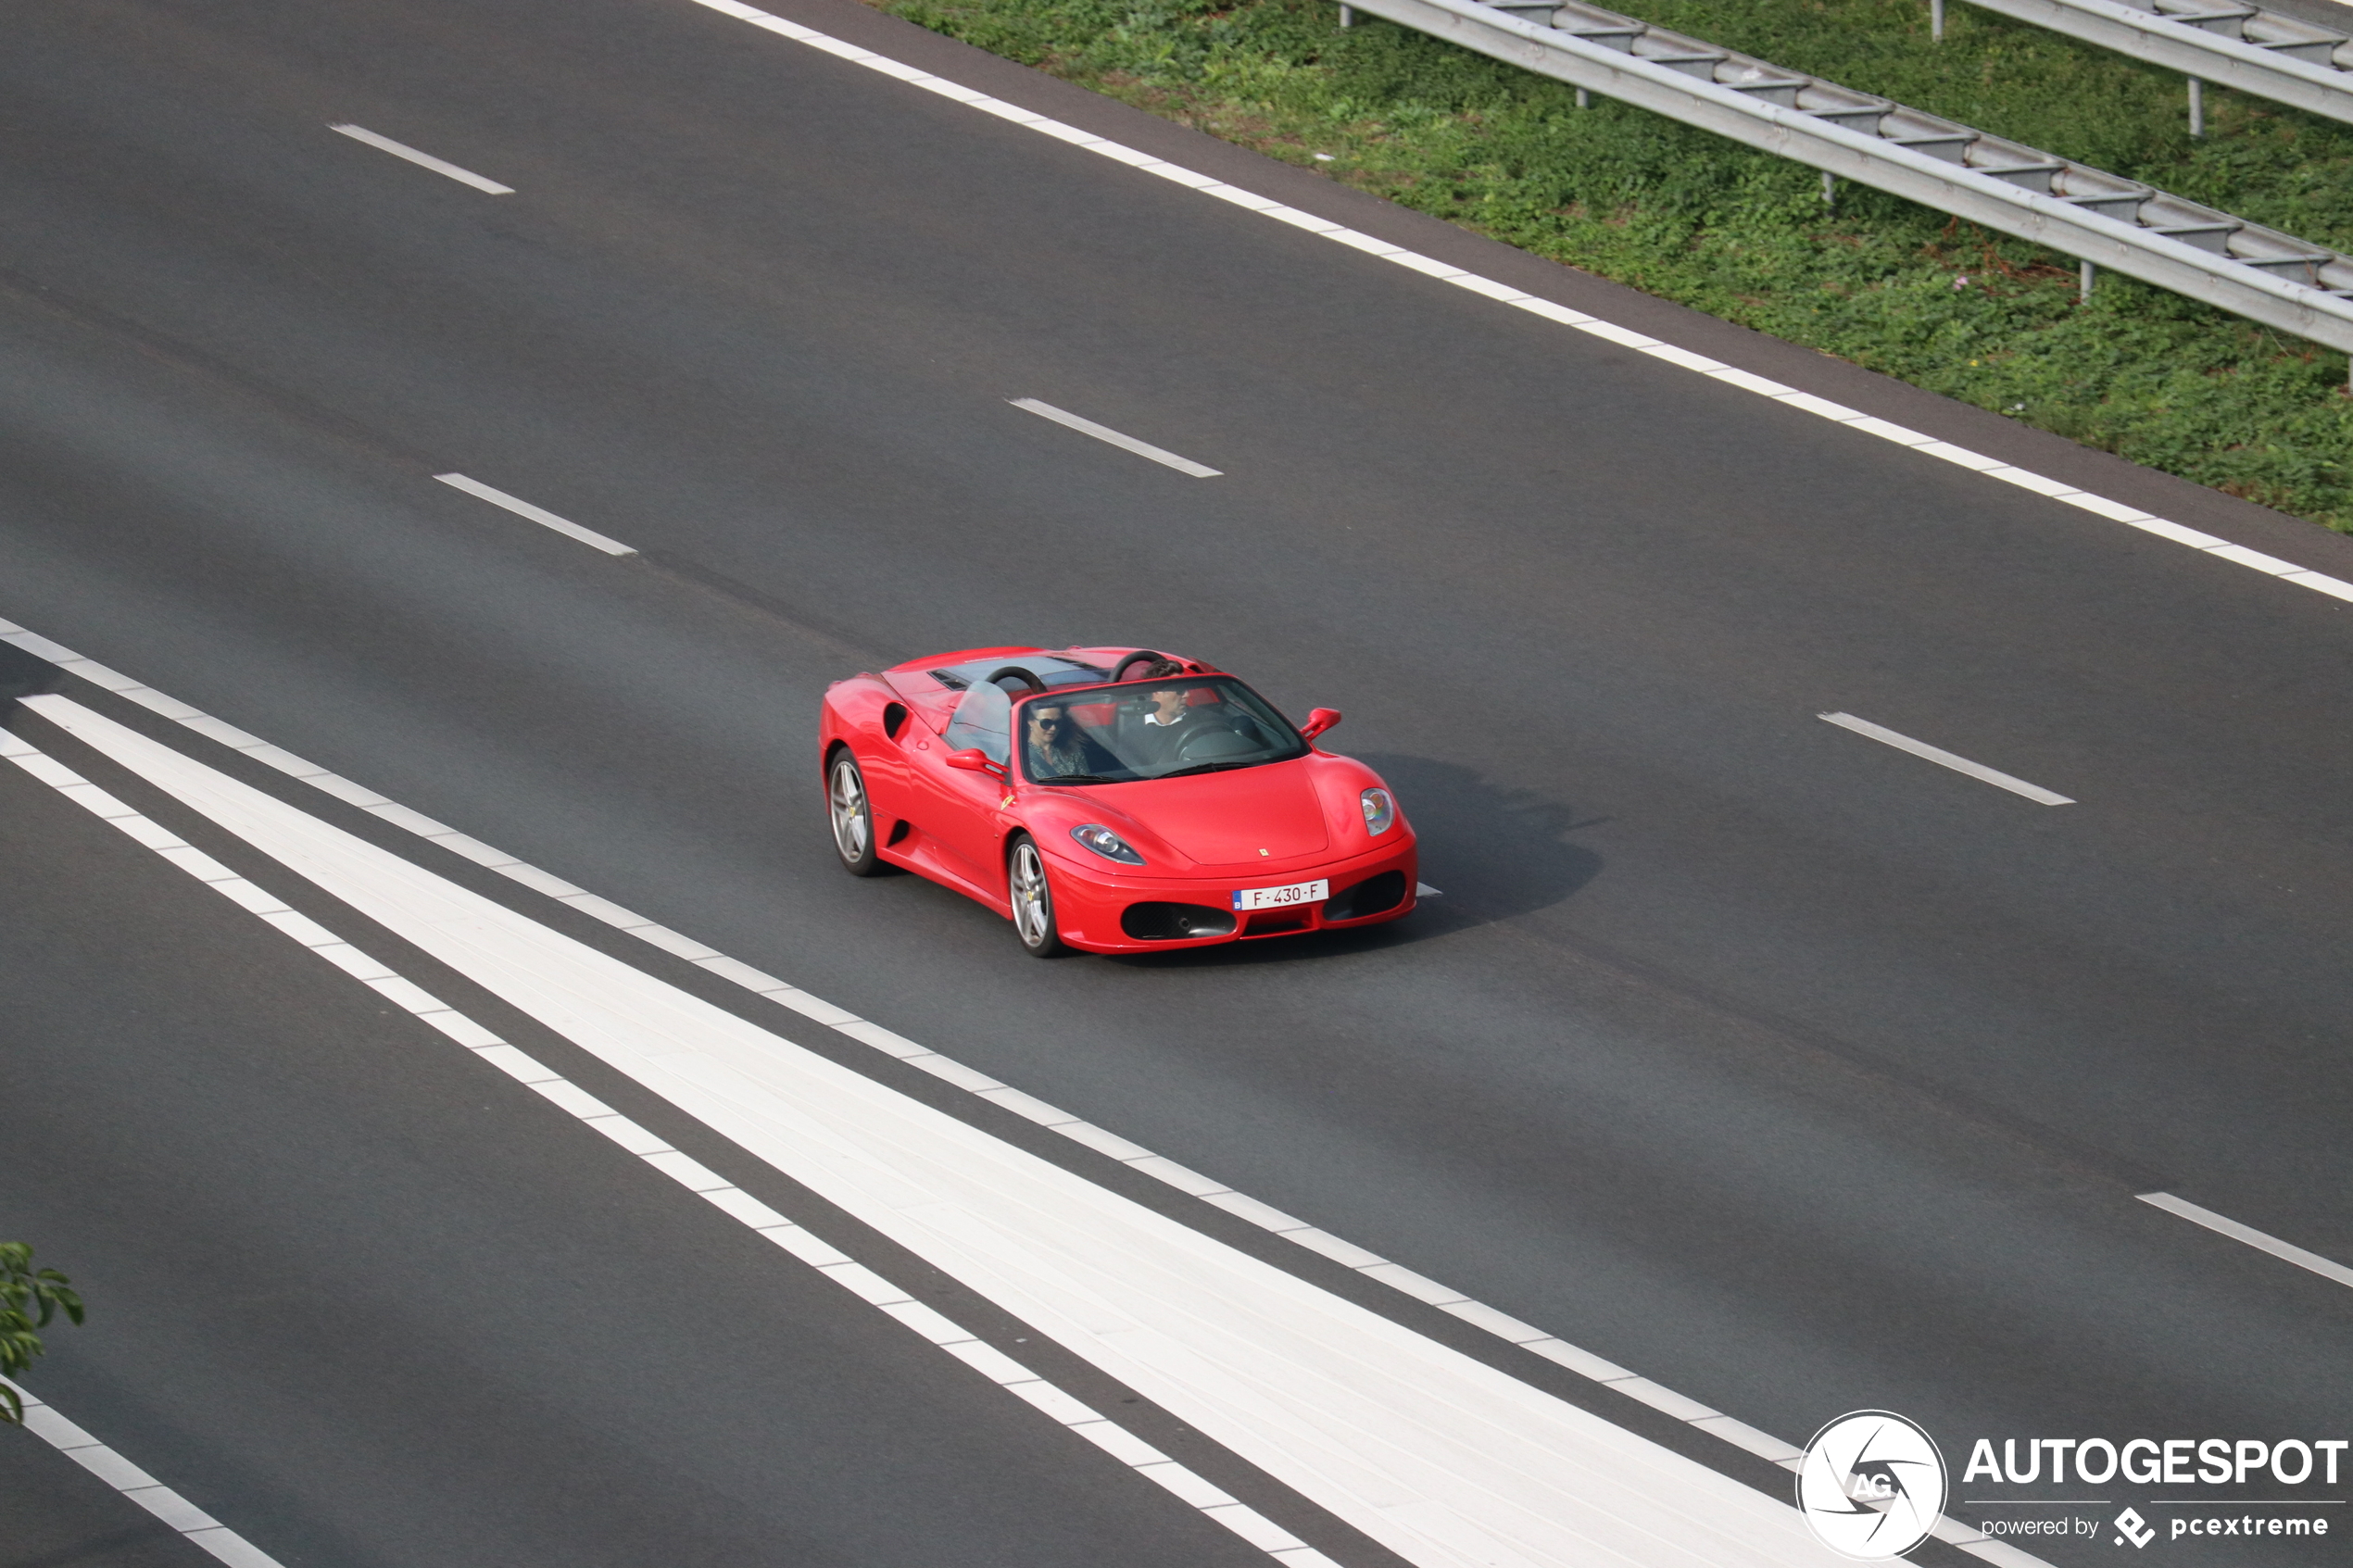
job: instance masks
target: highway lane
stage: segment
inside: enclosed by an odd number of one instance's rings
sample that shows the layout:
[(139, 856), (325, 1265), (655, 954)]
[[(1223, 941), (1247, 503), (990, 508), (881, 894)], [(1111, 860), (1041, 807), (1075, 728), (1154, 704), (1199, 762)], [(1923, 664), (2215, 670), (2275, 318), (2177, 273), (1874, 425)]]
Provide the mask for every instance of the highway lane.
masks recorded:
[(116, 1568), (206, 1568), (216, 1560), (70, 1460), (28, 1433), (0, 1434), (0, 1521), (14, 1561), (37, 1563), (87, 1561)]
[[(2081, 1223), (2053, 1223), (2051, 1215), (2037, 1216), (2030, 1213), (2018, 1217), (2025, 1223), (2014, 1223), (2007, 1245), (2011, 1248), (2021, 1251), (2038, 1248), (2050, 1248), (2059, 1251), (2073, 1251), (2080, 1264), (2086, 1260), (2095, 1260), (2098, 1266), (2137, 1269), (2147, 1287), (2180, 1290), (2184, 1282), (2171, 1275), (2162, 1261), (2129, 1251), (2120, 1251), (2109, 1246), (2100, 1236), (2084, 1235)], [(2271, 1323), (2254, 1324), (2246, 1322), (2245, 1302), (2227, 1299), (2201, 1286), (2197, 1305), (2203, 1314), (2216, 1320), (2233, 1318), (2243, 1320), (2233, 1325), (2242, 1333), (2256, 1329), (2255, 1342), (2259, 1344), (2277, 1331), (2291, 1325)], [(405, 972), (420, 973), (439, 995), (462, 995), (450, 989), (446, 980), (429, 972), (422, 972), (406, 961), (400, 965)], [(673, 1140), (717, 1163), (724, 1164), (725, 1150), (702, 1148), (686, 1138), (673, 1135)], [(44, 729), (36, 726), (34, 732), (44, 742), (55, 747), (57, 742)], [(350, 917), (334, 913), (331, 908), (323, 908), (321, 913), (342, 924)], [(361, 936), (371, 952), (381, 950), (373, 937)], [(522, 898), (509, 888), (508, 897), (521, 902), (545, 903), (545, 899), (532, 900)], [(400, 834), (379, 828), (378, 836), (399, 840)], [(267, 771), (248, 763), (246, 771), (267, 779)], [(497, 878), (478, 874), (476, 880), (489, 883), (496, 891)], [(1601, 1401), (1605, 1412), (1623, 1416), (1623, 1411), (1607, 1411), (1606, 1407), (1612, 1402), (1605, 1395)], [(2027, 1311), (2041, 1311), (2050, 1303), (2025, 1303)], [(611, 1091), (603, 1085), (594, 1085), (598, 1092), (611, 1098)], [(1730, 1128), (1735, 1117), (1722, 1118), (1719, 1128)], [(321, 797), (314, 797), (308, 806), (316, 810)], [(612, 943), (626, 947), (626, 941), (615, 936)], [(636, 962), (646, 962), (641, 948)], [(2081, 1349), (2087, 1351), (2095, 1348), (2087, 1343)], [(188, 744), (184, 733), (180, 738), (181, 744)], [(90, 765), (77, 757), (77, 761), (86, 768)], [(1556, 1385), (1564, 1380), (1555, 1376), (1552, 1381)], [(1512, 1353), (1503, 1350), (1502, 1355), (1508, 1359)], [(112, 785), (117, 782), (110, 778), (104, 781)], [(2128, 1215), (2124, 1222), (2130, 1226), (2132, 1218)], [(347, 816), (358, 817), (357, 812), (346, 812)], [(683, 969), (686, 966), (673, 964), (673, 968)], [(1547, 1368), (1535, 1368), (1540, 1372), (1551, 1371)], [(1542, 1377), (1530, 1379), (1543, 1383)]]
[[(43, 1398), (285, 1563), (1263, 1563), (1259, 1553), (770, 1245), (44, 785), (10, 766), (0, 771), (0, 844), (11, 869), (10, 940), (0, 961), (11, 1021), (0, 1077), (16, 1168), (7, 1223), (66, 1255), (93, 1311), (83, 1328), (54, 1331), (34, 1381)], [(87, 1496), (83, 1478), (45, 1474), (8, 1431), (0, 1562), (208, 1562), (154, 1532), (134, 1504)], [(764, 1188), (990, 1340), (1033, 1358), (1010, 1326), (925, 1270), (866, 1243), (828, 1205)], [(401, 948), (294, 880), (287, 898), (377, 956)], [(535, 1052), (563, 1047), (476, 1003)], [(256, 859), (216, 833), (205, 843), (233, 863)], [(628, 1113), (645, 1097), (598, 1084)], [(1191, 1462), (1181, 1434), (1151, 1433)]]
[[(191, 34), (159, 15), (145, 51), (82, 34), (28, 53), (12, 132), (43, 138), (8, 195), (40, 219), (20, 252), (9, 397), (12, 614), (540, 862), (1787, 1436), (1855, 1402), (1993, 1424), (2050, 1411), (2341, 1411), (2335, 1298), (2128, 1201), (2145, 1182), (2346, 1257), (2346, 1216), (2311, 1181), (2331, 1167), (2346, 1086), (2332, 1061), (2342, 880), (2339, 609), (1686, 377), (1315, 249), (1315, 244), (706, 19), (615, 8), (595, 27), (425, 12)], [(1028, 633), (1042, 620), (1073, 635), (1132, 634), (1224, 659), (1294, 709), (1331, 700), (1355, 715), (1339, 738), (1392, 772), (1449, 898), (1366, 950), (1261, 951), (1231, 962), (1017, 967), (1001, 926), (935, 889), (829, 883), (809, 804), (786, 795), (818, 686), (862, 660)], [(1844, 708), (2079, 796), (2054, 816), (1817, 724)], [(456, 467), (658, 552), (652, 569), (592, 560), (422, 478)], [(295, 128), (369, 120), (520, 187), (489, 199)], [(1003, 408), (1034, 394), (1227, 470), (1187, 482)], [(2246, 511), (2182, 492), (2167, 512), (2227, 532)], [(2257, 1324), (2217, 1357), (2196, 1325)]]

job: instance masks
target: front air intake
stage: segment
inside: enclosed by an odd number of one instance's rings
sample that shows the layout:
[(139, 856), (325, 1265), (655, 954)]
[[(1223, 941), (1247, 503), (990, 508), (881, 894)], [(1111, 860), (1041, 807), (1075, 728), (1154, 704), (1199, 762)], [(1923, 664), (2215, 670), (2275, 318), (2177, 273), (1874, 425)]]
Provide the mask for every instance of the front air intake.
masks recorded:
[(1130, 905), (1121, 915), (1121, 929), (1131, 939), (1142, 941), (1177, 940), (1230, 935), (1236, 930), (1236, 919), (1232, 911), (1207, 906), (1165, 902), (1146, 902)]
[(1371, 916), (1395, 909), (1403, 899), (1407, 889), (1403, 871), (1391, 870), (1378, 874), (1335, 894), (1325, 905), (1323, 919), (1327, 924)]

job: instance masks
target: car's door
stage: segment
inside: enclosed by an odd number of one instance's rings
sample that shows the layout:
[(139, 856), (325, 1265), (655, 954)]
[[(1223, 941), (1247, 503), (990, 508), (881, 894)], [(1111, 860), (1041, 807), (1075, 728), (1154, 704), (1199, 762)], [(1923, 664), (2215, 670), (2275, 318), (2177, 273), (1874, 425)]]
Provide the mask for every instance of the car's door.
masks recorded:
[(1008, 793), (1006, 783), (995, 773), (949, 768), (946, 756), (960, 749), (976, 749), (1001, 766), (1010, 762), (1012, 700), (1000, 687), (982, 682), (965, 691), (938, 742), (911, 753), (911, 777), (919, 815), (914, 822), (940, 853), (941, 868), (1000, 903), (1005, 897), (1000, 803)]

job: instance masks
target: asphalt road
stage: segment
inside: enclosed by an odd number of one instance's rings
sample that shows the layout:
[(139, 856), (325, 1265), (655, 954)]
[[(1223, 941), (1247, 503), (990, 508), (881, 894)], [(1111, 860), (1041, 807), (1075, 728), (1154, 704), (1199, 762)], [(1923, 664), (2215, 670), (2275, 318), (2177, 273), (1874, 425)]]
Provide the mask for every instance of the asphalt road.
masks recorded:
[[(2134, 1201), (2165, 1189), (2336, 1260), (2353, 1259), (2346, 1177), (2350, 608), (1433, 282), (683, 3), (163, 6), (132, 0), (19, 12), (0, 74), (8, 241), (0, 294), (0, 614), (1050, 1101), (1789, 1440), (1851, 1408), (1897, 1409), (1950, 1436), (2334, 1434), (2353, 1408), (2353, 1301), (2344, 1288)], [(1218, 1562), (1253, 1555), (815, 1287), (795, 1297), (751, 1242), (688, 1236), (675, 1200), (533, 1106), (475, 1105), (452, 1067), (381, 1068), (420, 1032), (222, 916), (34, 785), (6, 778), (7, 965), (11, 1220), (107, 1309), (43, 1363), (40, 1390), (289, 1562)], [(1296, 713), (1320, 703), (1398, 790), (1442, 898), (1379, 934), (1158, 960), (1031, 963), (987, 910), (912, 877), (861, 884), (831, 868), (808, 746), (826, 681), (948, 646), (1126, 640), (1214, 659)], [(1497, 248), (860, 10), (799, 0), (784, 15), (1406, 245), (2325, 572), (2353, 576), (2353, 544)], [(1818, 721), (1849, 711), (2075, 797), (2044, 808)], [(433, 482), (459, 470), (638, 548), (613, 558)], [(1012, 408), (1031, 396), (1222, 470), (1193, 480)], [(351, 121), (516, 188), (493, 197), (327, 130)], [(1353, 1565), (1372, 1549), (1272, 1493), (1265, 1506)], [(175, 1319), (194, 1276), (207, 1332)]]
[[(37, 1384), (69, 1417), (293, 1562), (833, 1564), (875, 1562), (1249, 1564), (1258, 1554), (1023, 1407), (812, 1272), (780, 1266), (772, 1245), (676, 1191), (417, 1022), (12, 768), (0, 782), (6, 861), (23, 884), (21, 936), (8, 951), (10, 1153), (34, 1179), (15, 1185), (9, 1217), (23, 1231), (65, 1237), (98, 1316), (88, 1336), (58, 1328), (58, 1361)], [(89, 1553), (8, 1530), (10, 1563), (135, 1561)], [(176, 1540), (137, 1543), (159, 1562), (208, 1560)], [(107, 1536), (140, 1517), (118, 1501)], [(31, 1439), (4, 1432), (16, 1467)]]

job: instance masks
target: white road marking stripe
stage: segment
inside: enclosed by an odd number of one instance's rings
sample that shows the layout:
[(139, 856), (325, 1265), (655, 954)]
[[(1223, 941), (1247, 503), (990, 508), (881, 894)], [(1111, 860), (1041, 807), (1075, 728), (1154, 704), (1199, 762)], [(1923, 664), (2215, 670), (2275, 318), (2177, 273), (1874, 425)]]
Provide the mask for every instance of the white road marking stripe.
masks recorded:
[(639, 553), (634, 548), (465, 475), (453, 472), (433, 476), (439, 481), (610, 555), (621, 556)]
[(492, 194), (514, 194), (512, 188), (353, 124), (333, 124), (330, 129), (398, 157)]
[(1033, 398), (1007, 400), (1015, 407), (1194, 477), (1216, 477), (1221, 471)]
[(1655, 1568), (1820, 1567), (1828, 1559), (1786, 1502), (1768, 1496), (685, 992), (57, 696), (31, 696), (26, 707), (541, 1022), (1043, 1333), (1279, 1481), (1424, 1568), (1477, 1568), (1514, 1562)]
[(2268, 1253), (2343, 1286), (2353, 1286), (2353, 1269), (2271, 1236), (2169, 1193), (2159, 1192), (2138, 1195), (2139, 1200), (2172, 1213), (2212, 1231)]
[[(359, 961), (383, 976), (374, 987), (410, 1012), (692, 1192), (1003, 1386), (1290, 1568), (1340, 1568), (1339, 1564), (1202, 1478), (761, 1202), (716, 1175), (430, 994), (363, 956)], [(0, 754), (330, 960), (357, 972), (347, 955), (359, 951), (139, 814), (100, 808), (109, 797), (22, 739), (0, 730)], [(27, 1425), (234, 1568), (280, 1568), (279, 1564), (25, 1393)]]
[(2071, 798), (1851, 715), (1841, 712), (1818, 714), (1823, 721), (2047, 806), (2056, 806), (2075, 803)]
[[(736, 0), (694, 0), (695, 3), (929, 92), (1262, 215), (1722, 383), (2026, 487), (2073, 507), (2265, 571), (2273, 570), (2226, 553), (2237, 547), (2128, 506), (1869, 417), (1862, 413), (1410, 251), (935, 76)], [(2353, 583), (2294, 568), (2279, 579), (2353, 602)]]
[[(151, 1476), (19, 1384), (0, 1377), (21, 1397), (27, 1428), (231, 1568), (282, 1568), (275, 1560)], [(0, 735), (0, 746), (14, 738)]]
[[(1416, 883), (1416, 898), (1427, 898), (1441, 897), (1441, 891), (1423, 883)], [(2348, 0), (2352, 4), (2353, 0)]]
[[(551, 897), (586, 894), (561, 879), (383, 797), (33, 633), (0, 621), (0, 639), (53, 662), (78, 676), (448, 850)], [(809, 1019), (984, 1098), (993, 1099), (1042, 1126), (1164, 1181), (1182, 1167), (951, 1060), (741, 961), (704, 947), (697, 966)], [(1591, 1380), (1610, 1385), (1656, 1386), (1604, 1358), (1467, 1298), (1441, 1311)], [(1184, 1189), (1251, 1223), (1355, 1269), (1387, 1261), (1238, 1191)], [(1710, 1412), (1688, 1424), (1782, 1468), (1794, 1469), (1801, 1449), (1727, 1415)], [(1938, 1537), (2007, 1568), (2047, 1568), (2041, 1561), (1946, 1519), (1937, 1528)], [(647, 919), (607, 904), (617, 913), (598, 917), (672, 952), (699, 945)]]

